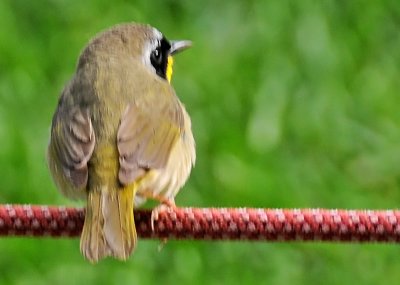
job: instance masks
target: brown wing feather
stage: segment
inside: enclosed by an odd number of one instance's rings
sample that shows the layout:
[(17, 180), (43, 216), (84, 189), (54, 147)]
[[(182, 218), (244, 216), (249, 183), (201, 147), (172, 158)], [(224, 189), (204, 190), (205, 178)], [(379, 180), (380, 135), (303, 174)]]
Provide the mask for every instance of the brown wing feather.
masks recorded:
[(121, 119), (120, 126), (118, 130), (117, 139), (118, 150), (120, 155), (119, 159), (120, 163), (119, 180), (124, 185), (131, 183), (141, 176), (149, 169), (157, 169), (165, 167), (169, 158), (172, 148), (178, 139), (183, 128), (183, 117), (181, 109), (175, 100), (165, 100), (165, 102), (171, 102), (175, 104), (165, 103), (163, 107), (162, 102), (157, 102), (157, 106), (161, 106), (155, 110), (148, 108), (140, 107), (133, 103), (128, 106)]
[(93, 152), (95, 143), (95, 136), (88, 110), (82, 110), (77, 107), (75, 107), (66, 112), (60, 108), (53, 118), (51, 137), (51, 142), (49, 148), (49, 160), (57, 160), (57, 162), (49, 161), (50, 164), (55, 163), (60, 170), (61, 168), (61, 173), (55, 173), (53, 172), (53, 176), (63, 192), (69, 196), (70, 189), (64, 189), (70, 186), (80, 189), (86, 187), (88, 176), (88, 171), (87, 164)]

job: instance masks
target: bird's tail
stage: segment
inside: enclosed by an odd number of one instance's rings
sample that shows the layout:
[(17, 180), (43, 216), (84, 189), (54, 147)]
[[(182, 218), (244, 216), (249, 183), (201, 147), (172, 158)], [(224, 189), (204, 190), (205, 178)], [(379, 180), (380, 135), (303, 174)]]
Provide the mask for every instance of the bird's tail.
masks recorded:
[(137, 237), (134, 221), (133, 210), (134, 201), (133, 200), (136, 187), (135, 184), (127, 187), (118, 189), (113, 189), (101, 188), (89, 190), (88, 195), (85, 220), (81, 237), (80, 246), (81, 251), (85, 258), (94, 263), (107, 256), (111, 256), (121, 260), (125, 260), (129, 257), (136, 245)]

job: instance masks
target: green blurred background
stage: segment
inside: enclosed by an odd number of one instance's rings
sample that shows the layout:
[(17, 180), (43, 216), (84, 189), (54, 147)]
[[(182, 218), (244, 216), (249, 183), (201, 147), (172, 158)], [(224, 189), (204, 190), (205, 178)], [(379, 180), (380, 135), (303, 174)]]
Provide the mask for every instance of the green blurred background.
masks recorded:
[[(89, 39), (98, 32), (117, 23), (129, 21), (147, 22), (157, 27), (171, 39), (191, 39), (196, 45), (176, 59), (173, 85), (191, 115), (197, 146), (198, 160), (189, 182), (177, 197), (178, 206), (312, 207), (347, 208), (397, 208), (400, 204), (400, 1), (329, 1), (146, 1), (41, 1), (1, 0), (0, 5), (0, 203), (28, 203), (70, 205), (83, 205), (63, 198), (52, 183), (45, 161), (50, 122), (60, 91), (73, 73), (78, 55)], [(140, 240), (134, 255), (126, 264), (108, 259), (94, 266), (84, 261), (79, 252), (79, 239), (60, 239), (0, 238), (0, 284), (322, 284), (400, 284), (400, 247), (393, 245), (351, 245), (304, 243), (278, 244), (262, 243), (169, 241), (159, 252), (159, 241)]]

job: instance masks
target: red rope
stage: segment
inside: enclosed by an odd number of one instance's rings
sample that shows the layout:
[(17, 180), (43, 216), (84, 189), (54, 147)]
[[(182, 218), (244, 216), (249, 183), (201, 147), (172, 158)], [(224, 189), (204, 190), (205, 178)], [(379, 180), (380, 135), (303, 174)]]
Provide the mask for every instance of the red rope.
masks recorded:
[[(144, 238), (231, 240), (306, 241), (310, 240), (331, 241), (378, 242), (400, 242), (400, 211), (394, 210), (376, 211), (309, 209), (262, 209), (240, 208), (169, 208), (159, 212), (158, 218), (154, 223), (154, 232), (151, 227), (151, 210), (135, 210), (135, 220), (139, 237)], [(72, 237), (80, 235), (84, 218), (84, 209), (48, 206), (16, 205), (0, 205), (0, 236), (67, 236)]]

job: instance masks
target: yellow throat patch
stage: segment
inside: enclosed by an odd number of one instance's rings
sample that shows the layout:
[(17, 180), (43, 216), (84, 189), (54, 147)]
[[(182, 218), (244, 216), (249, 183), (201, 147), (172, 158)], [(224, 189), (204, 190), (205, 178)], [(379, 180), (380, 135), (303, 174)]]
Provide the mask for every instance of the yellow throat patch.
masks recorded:
[(173, 59), (171, 55), (168, 56), (166, 72), (166, 77), (169, 83), (171, 82), (173, 71)]

